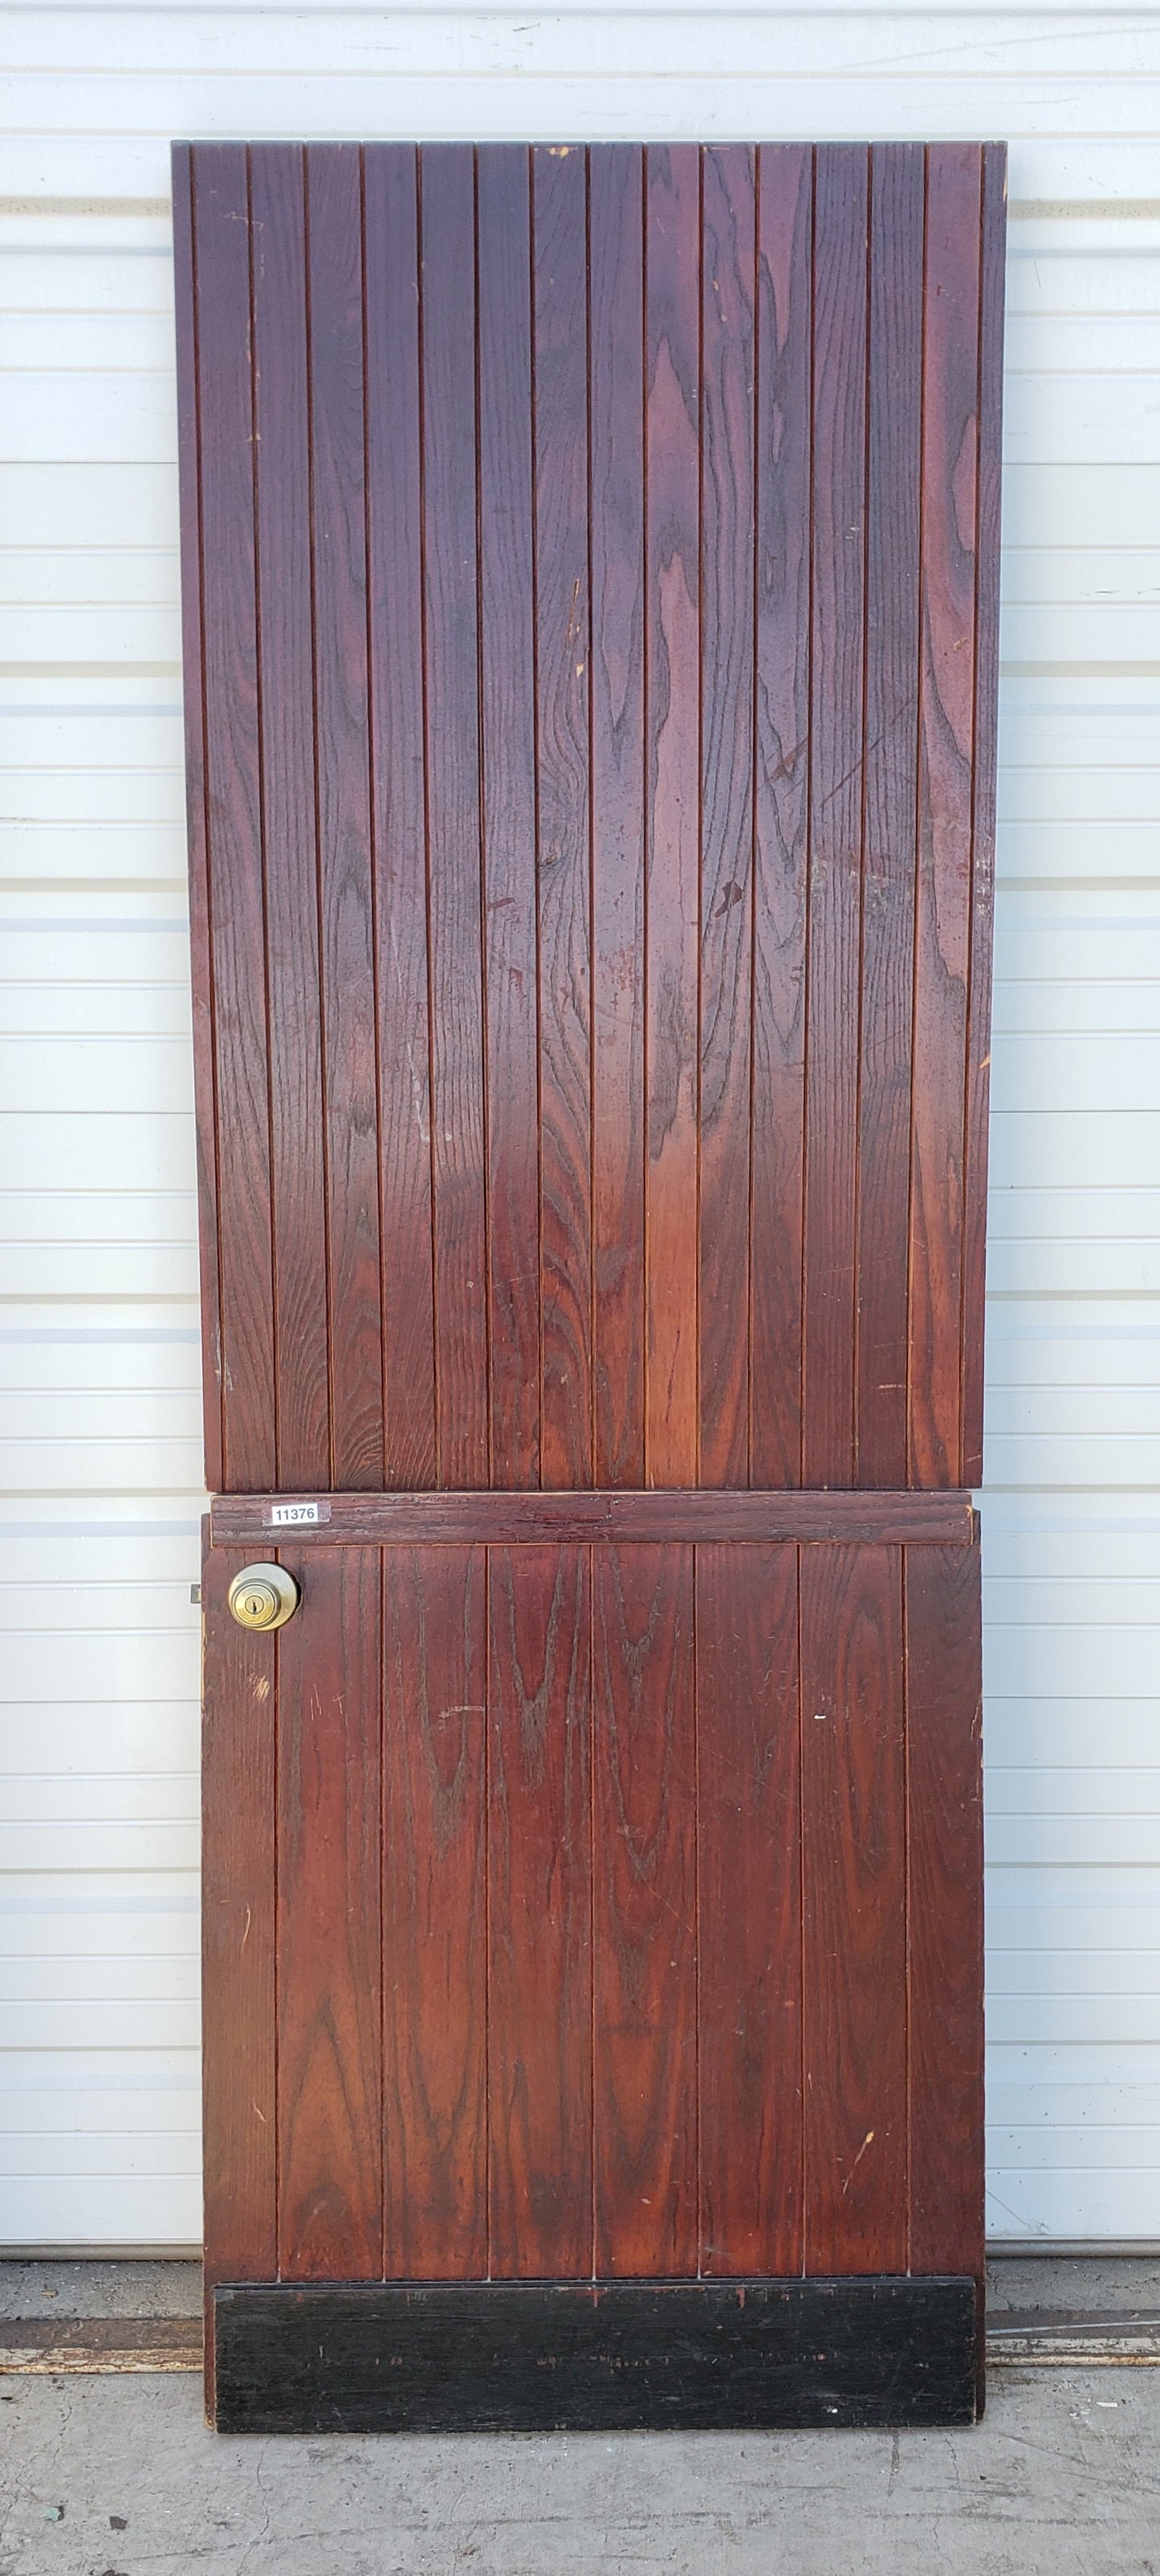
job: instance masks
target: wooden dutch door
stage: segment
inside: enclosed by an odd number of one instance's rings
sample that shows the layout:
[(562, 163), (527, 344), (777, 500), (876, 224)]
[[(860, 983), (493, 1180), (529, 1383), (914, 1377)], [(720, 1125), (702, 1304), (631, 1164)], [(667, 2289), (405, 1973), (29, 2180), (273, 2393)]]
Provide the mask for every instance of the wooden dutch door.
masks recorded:
[(975, 2407), (982, 2261), (978, 1481), (994, 752), (1003, 154), (996, 148), (198, 146), (176, 153), (185, 605), (209, 1518), (205, 1571), (206, 2240), (219, 2423), (284, 2427), (934, 2421)]

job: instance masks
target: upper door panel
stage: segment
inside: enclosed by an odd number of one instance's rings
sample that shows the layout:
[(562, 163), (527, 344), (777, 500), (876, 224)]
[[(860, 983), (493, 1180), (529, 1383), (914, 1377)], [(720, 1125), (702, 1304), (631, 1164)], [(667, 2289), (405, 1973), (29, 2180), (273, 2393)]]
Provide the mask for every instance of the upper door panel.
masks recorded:
[(992, 850), (1003, 187), (999, 148), (182, 146), (176, 168), (188, 729), (210, 1484), (215, 1490), (630, 1486), (957, 1486), (979, 1475), (982, 1252)]

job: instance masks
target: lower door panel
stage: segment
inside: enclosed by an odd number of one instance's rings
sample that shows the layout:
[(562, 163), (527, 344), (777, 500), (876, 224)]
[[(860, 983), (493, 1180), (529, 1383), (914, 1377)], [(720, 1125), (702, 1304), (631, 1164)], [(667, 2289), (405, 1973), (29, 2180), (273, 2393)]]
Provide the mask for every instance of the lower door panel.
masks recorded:
[[(248, 1551), (214, 1544), (206, 1555), (206, 2193), (211, 2362), (221, 2352), (223, 2423), (441, 2426), (480, 2421), (449, 2354), (487, 2351), (488, 2397), (509, 2423), (958, 2421), (977, 2390), (976, 2290), (982, 2274), (981, 1916), (978, 1558), (975, 1544), (676, 1542), (328, 1544), (323, 1536), (278, 1551), (302, 1585), (301, 1608), (275, 1638), (234, 1627), (224, 1598)], [(519, 2337), (542, 2354), (520, 2398)], [(540, 2285), (531, 2304), (497, 2296), (500, 2283)]]

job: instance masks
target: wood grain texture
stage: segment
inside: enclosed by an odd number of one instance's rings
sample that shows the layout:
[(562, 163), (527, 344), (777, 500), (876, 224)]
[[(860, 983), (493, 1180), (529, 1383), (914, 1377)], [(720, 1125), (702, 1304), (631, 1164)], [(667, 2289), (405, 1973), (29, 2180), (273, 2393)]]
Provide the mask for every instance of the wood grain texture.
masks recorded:
[(265, 958), (266, 900), (260, 806), (260, 759), (256, 633), (248, 165), (244, 146), (214, 145), (194, 153), (201, 506), (204, 722), (218, 1177), (217, 1214), (221, 1377), (229, 1398), (225, 1408), (222, 1483), (244, 1488), (272, 1481), (275, 1470), (272, 1253), (270, 1219), (270, 1107)]
[(643, 156), (640, 148), (612, 146), (590, 154), (590, 403), (592, 968), (593, 1480), (596, 1485), (642, 1486), (645, 1477), (644, 1256), (644, 296)]
[(376, 1550), (317, 1552), (305, 1577), (303, 1606), (278, 1637), (277, 2097), (279, 2274), (284, 2279), (356, 2279), (381, 2273), (383, 2187), (380, 1972), (381, 1944), (380, 1893), (382, 1689), (380, 1562)]
[(542, 1482), (555, 1489), (592, 1483), (591, 1336), (591, 946), (588, 775), (589, 692), (587, 214), (586, 153), (563, 145), (533, 152), (535, 390), (535, 587), (538, 807), (541, 1204)]
[(330, 1475), (329, 1319), (325, 1131), (323, 1101), (314, 689), (315, 637), (311, 551), (312, 474), (308, 372), (304, 155), (296, 146), (274, 146), (251, 151), (251, 190), (259, 682), (261, 695), (263, 830), (277, 885), (266, 933), (270, 1066), (274, 1302), (272, 1328), (279, 1482)]
[(479, 511), (483, 816), (483, 902), (487, 1031), (488, 1323), (491, 1475), (500, 1486), (535, 1486), (540, 1482), (540, 1163), (537, 966), (537, 799), (533, 526), (530, 156), (522, 145), (482, 147), (477, 158), (479, 294)]
[(903, 1645), (900, 1553), (894, 1549), (803, 1549), (801, 1556), (801, 1624), (805, 2269), (862, 2272), (903, 2269), (906, 2262), (907, 2095)]
[(757, 327), (753, 1064), (750, 1266), (750, 1474), (753, 1485), (799, 1485), (802, 1477), (802, 1251), (805, 1109), (805, 987), (810, 705), (809, 604), (812, 459), (810, 394), (812, 355), (813, 153), (807, 146), (763, 147), (759, 155)]
[(928, 158), (924, 349), (920, 775), (914, 989), (909, 1412), (909, 1481), (926, 1486), (958, 1480), (961, 1439), (960, 1355), (949, 1320), (961, 1310), (963, 1143), (971, 899), (971, 830), (974, 705), (981, 155), (974, 145), (931, 146)]
[[(176, 166), (188, 735), (212, 1541), (207, 1567), (208, 2275), (513, 2282), (979, 2265), (977, 1554), (969, 1493), (978, 1458), (994, 760), (1003, 156), (974, 146), (388, 146), (195, 146)], [(229, 1573), (281, 1544), (305, 1598), (276, 1644), (226, 1625)], [(283, 1530), (275, 1504), (317, 1502), (318, 1522)]]
[[(0, 2375), (96, 2375), (200, 2372), (208, 2341), (201, 2319), (195, 2316), (125, 2317), (67, 2317), (21, 2318), (0, 2322)], [(11, 2403), (16, 2392), (9, 2392), (5, 2401)]]
[(993, 812), (1002, 159), (971, 146), (485, 147), (201, 146), (179, 167), (183, 456), (191, 803), (207, 1405), (214, 1485), (391, 1488), (952, 1485), (977, 1468)]
[[(277, 2274), (277, 2134), (275, 2088), (275, 1641), (237, 1628), (225, 1608), (229, 1585), (245, 1556), (205, 1545), (202, 1558), (203, 1668), (202, 1789), (204, 1844), (202, 1905), (204, 2263), (207, 2302), (217, 2281), (230, 2278), (273, 2279)], [(212, 2339), (207, 2333), (207, 2359), (212, 2369)]]
[(692, 1551), (687, 1547), (620, 1549), (610, 1545), (595, 1553), (593, 1565), (594, 2065), (595, 2269), (606, 2276), (688, 2275), (697, 2269), (696, 2002), (696, 1782)]
[(704, 1544), (696, 1550), (696, 1649), (699, 1876), (699, 2039), (700, 2267), (705, 2274), (792, 2274), (802, 2268), (801, 1816), (797, 1549)]
[(983, 151), (979, 366), (979, 440), (977, 504), (970, 979), (968, 1021), (962, 1279), (962, 1449), (961, 1480), (976, 1485), (982, 1480), (983, 1390), (987, 1135), (989, 1092), (997, 750), (1004, 275), (1006, 236), (1006, 147), (988, 144)]
[(485, 1550), (479, 1548), (427, 1550), (398, 1547), (384, 1552), (383, 2117), (385, 2274), (406, 2279), (484, 2277), (488, 2266), (486, 2046), (487, 1932), (486, 1928), (487, 1618)]
[(209, 908), (205, 717), (203, 691), (202, 541), (200, 495), (200, 409), (194, 240), (194, 174), (192, 146), (175, 144), (172, 157), (177, 400), (179, 433), (181, 620), (184, 685), (185, 786), (192, 982), (192, 1045), (194, 1076), (204, 1460), (206, 1488), (215, 1492), (224, 1484), (216, 1150), (217, 1132), (211, 930)]
[(984, 2231), (983, 1958), (983, 1848), (979, 1552), (976, 1548), (907, 1552), (905, 1568), (908, 1854), (908, 2032), (910, 2101), (909, 2266), (917, 2272), (952, 2269), (983, 2278)]
[(377, 1073), (378, 1011), (368, 752), (367, 586), (360, 154), (354, 145), (318, 145), (306, 153), (309, 296), (312, 549), (315, 623), (315, 695), (330, 1344), (332, 1478), (338, 1487), (381, 1486), (384, 1478)]
[(480, 886), (479, 695), (476, 451), (475, 187), (473, 151), (459, 144), (423, 148), (420, 207), (428, 891), (431, 955), (432, 1104), (437, 1390), (437, 1482), (465, 1487), (485, 1486), (489, 1479), (483, 1012)]
[(855, 1251), (864, 706), (868, 153), (845, 143), (818, 148), (815, 173), (812, 439), (810, 810), (806, 1104), (803, 1483), (848, 1486), (854, 1481)]
[(699, 1480), (709, 1486), (749, 1483), (749, 1245), (753, 890), (756, 188), (754, 150), (738, 144), (703, 155), (701, 282), (701, 542), (699, 1202)]
[[(292, 1534), (295, 1551), (344, 1543), (573, 1543), (608, 1538), (621, 1542), (709, 1541), (969, 1544), (975, 1530), (969, 1493), (942, 1493), (680, 1489), (531, 1495), (517, 1492), (334, 1495), (325, 1499), (326, 1518), (315, 1527), (300, 1527)], [(271, 1543), (270, 1513), (278, 1496), (217, 1497), (210, 1510), (215, 1543)]]
[(700, 612), (700, 154), (692, 145), (650, 146), (646, 155), (646, 487), (645, 729), (646, 1169), (646, 1482), (689, 1486), (698, 1482), (698, 1096)]
[(425, 825), (424, 664), (416, 155), (411, 147), (395, 146), (365, 154), (364, 201), (365, 244), (369, 719), (375, 890), (376, 978), (380, 1019), (378, 1058), (383, 1272), (384, 1480), (388, 1486), (421, 1487), (436, 1483), (435, 1376), (431, 1201), (431, 1101)]
[(489, 1549), (488, 2026), (490, 2269), (492, 2277), (587, 2278), (593, 2269), (592, 2149), (591, 1740), (591, 1622), (589, 1549), (583, 1548)]
[(904, 1486), (907, 1449), (907, 1320), (910, 1195), (911, 1068), (918, 731), (918, 630), (921, 473), (925, 153), (921, 146), (877, 146), (871, 152), (864, 819), (858, 1153), (855, 1479), (860, 1486)]

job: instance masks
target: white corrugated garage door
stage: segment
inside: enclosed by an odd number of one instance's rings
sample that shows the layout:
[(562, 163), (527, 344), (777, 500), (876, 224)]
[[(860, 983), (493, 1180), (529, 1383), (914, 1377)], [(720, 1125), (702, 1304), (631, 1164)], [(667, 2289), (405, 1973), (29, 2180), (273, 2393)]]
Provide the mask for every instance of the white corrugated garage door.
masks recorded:
[(200, 1437), (174, 521), (176, 509), (168, 229), (164, 219), (68, 216), (0, 223), (6, 445), (19, 459), (0, 473), (4, 802), (0, 1024), (3, 1265), (0, 1611), (5, 1633), (0, 1910), (0, 2239), (184, 2242), (198, 2237), (197, 1802), (198, 1618), (189, 1596), (196, 1570)]
[(989, 1889), (989, 2093), (992, 2232), (1123, 2238), (1160, 2235), (1160, 1736), (1157, 1729), (1160, 1589), (1160, 721), (1160, 221), (1150, 216), (1018, 220), (1012, 227), (1009, 292), (1000, 817), (989, 1261), (985, 1644)]
[(559, 8), (545, 21), (329, 10), (13, 10), (4, 25), (27, 69), (5, 89), (10, 185), (40, 204), (0, 217), (0, 588), (3, 600), (0, 1041), (3, 1721), (0, 1736), (0, 2241), (184, 2242), (198, 2234), (196, 2008), (197, 1366), (176, 597), (176, 516), (168, 226), (159, 210), (170, 132), (1010, 133), (1013, 151), (985, 1567), (990, 1891), (991, 2231), (1160, 2238), (1160, 1758), (1154, 1748), (1160, 1601), (1160, 1312), (1156, 1303), (1160, 1149), (1160, 155), (1155, 128), (1160, 29), (1134, 18), (814, 11), (810, 17)]

